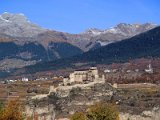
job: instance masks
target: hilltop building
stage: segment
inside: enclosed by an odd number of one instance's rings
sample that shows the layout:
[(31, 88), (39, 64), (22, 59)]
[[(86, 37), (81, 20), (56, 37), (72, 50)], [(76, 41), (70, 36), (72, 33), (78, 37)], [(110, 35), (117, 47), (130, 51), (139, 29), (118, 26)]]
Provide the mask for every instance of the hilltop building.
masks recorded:
[(103, 79), (104, 81), (104, 76), (101, 77), (103, 78), (100, 78), (97, 67), (92, 67), (88, 69), (83, 69), (74, 71), (74, 72), (69, 75), (69, 78), (64, 78), (63, 82), (64, 84), (65, 85), (75, 83), (86, 83), (91, 82), (98, 81)]

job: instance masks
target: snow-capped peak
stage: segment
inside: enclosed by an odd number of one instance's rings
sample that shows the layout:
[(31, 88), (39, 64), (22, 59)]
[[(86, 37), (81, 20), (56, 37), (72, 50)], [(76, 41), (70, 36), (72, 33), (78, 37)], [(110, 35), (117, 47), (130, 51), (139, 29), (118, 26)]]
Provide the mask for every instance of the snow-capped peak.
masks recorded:
[(89, 34), (95, 36), (100, 35), (103, 31), (99, 29), (93, 28), (91, 28), (87, 30), (83, 33), (81, 34)]
[(104, 30), (96, 29), (97, 28), (92, 28), (87, 30), (83, 33), (81, 34), (87, 34), (93, 36), (97, 36), (105, 34), (113, 34), (117, 35), (115, 34), (120, 34), (124, 36), (132, 36), (138, 34), (139, 34), (142, 29), (146, 29), (146, 31), (151, 29), (157, 26), (156, 24), (147, 23), (143, 24), (131, 24), (125, 23), (121, 23), (119, 24), (114, 27), (112, 27), (108, 29)]
[(1, 15), (1, 19), (2, 17), (4, 21), (5, 19), (6, 23), (8, 21), (18, 23), (23, 23), (21, 22), (25, 23), (29, 21), (28, 20), (25, 16), (25, 15), (21, 13), (19, 14), (14, 14), (6, 12), (5, 12)]
[(0, 15), (0, 33), (3, 33), (11, 36), (20, 37), (30, 37), (35, 36), (46, 31), (47, 31), (47, 30), (41, 27), (30, 22), (27, 17), (23, 14), (22, 13), (18, 14), (14, 14), (6, 12)]
[(12, 22), (6, 19), (4, 19), (0, 14), (0, 20), (2, 20), (4, 22)]
[(113, 27), (109, 29), (103, 31), (104, 35), (106, 33), (111, 33), (115, 34), (119, 32), (118, 31), (116, 28)]

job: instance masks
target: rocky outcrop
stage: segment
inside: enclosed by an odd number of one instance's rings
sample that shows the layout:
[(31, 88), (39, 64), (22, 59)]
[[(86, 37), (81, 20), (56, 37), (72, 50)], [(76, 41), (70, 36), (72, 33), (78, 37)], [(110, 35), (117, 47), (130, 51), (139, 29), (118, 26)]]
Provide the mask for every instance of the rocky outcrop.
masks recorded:
[[(88, 106), (92, 105), (97, 102), (102, 101), (107, 101), (111, 100), (112, 97), (115, 91), (115, 90), (110, 84), (102, 82), (93, 82), (93, 83), (86, 85), (88, 84), (82, 84), (71, 86), (63, 86), (56, 88), (50, 92), (50, 96), (49, 94), (47, 99), (45, 95), (45, 97), (40, 99), (33, 99), (28, 101), (30, 101), (27, 106), (26, 109), (28, 115), (35, 113), (35, 112), (41, 116), (43, 116), (45, 115), (49, 117), (50, 116), (51, 117), (53, 113), (55, 114), (56, 118), (59, 118), (68, 117), (68, 115), (80, 110), (85, 111)], [(46, 119), (49, 120), (51, 119)]]
[(57, 115), (64, 116), (64, 117), (69, 115), (67, 114), (73, 113), (80, 110), (78, 109), (85, 110), (87, 106), (92, 105), (97, 102), (102, 101), (106, 101), (111, 100), (111, 98), (114, 93), (115, 92), (113, 87), (107, 83), (99, 82), (96, 83), (87, 85), (82, 85), (65, 88), (68, 86), (64, 86), (64, 88), (61, 88), (56, 90), (58, 92), (54, 93), (51, 93), (49, 96), (49, 98), (50, 102), (54, 104), (57, 111)]
[(30, 101), (29, 105), (26, 105), (25, 108), (25, 115), (28, 116), (34, 116), (32, 117), (37, 116), (38, 118), (38, 120), (45, 120), (43, 119), (48, 120), (54, 120), (55, 118), (55, 113), (54, 106), (51, 104), (49, 104), (43, 103), (43, 106), (41, 102), (37, 103), (33, 102)]
[(89, 106), (101, 101), (110, 102), (110, 101), (114, 102), (119, 106), (120, 114), (120, 120), (159, 120), (160, 115), (159, 100), (159, 88), (160, 87), (156, 86), (153, 88), (149, 88), (147, 89), (143, 88), (142, 90), (138, 89), (120, 88), (114, 88), (109, 84), (103, 81), (98, 81), (94, 82), (91, 82), (87, 84), (78, 84), (67, 86), (60, 86), (56, 88), (50, 86), (50, 90), (49, 94), (42, 96), (32, 97), (35, 98), (29, 101), (32, 101), (27, 104), (27, 108), (29, 112), (29, 116), (34, 109), (35, 111), (43, 120), (44, 116), (49, 119), (46, 120), (50, 120), (50, 118), (54, 116), (57, 118), (67, 118), (71, 115), (77, 111), (81, 111), (86, 112), (86, 111), (88, 107)]
[(153, 110), (149, 111), (144, 111), (139, 115), (134, 115), (127, 113), (121, 113), (120, 116), (120, 120), (159, 120), (160, 118), (160, 108), (153, 108)]

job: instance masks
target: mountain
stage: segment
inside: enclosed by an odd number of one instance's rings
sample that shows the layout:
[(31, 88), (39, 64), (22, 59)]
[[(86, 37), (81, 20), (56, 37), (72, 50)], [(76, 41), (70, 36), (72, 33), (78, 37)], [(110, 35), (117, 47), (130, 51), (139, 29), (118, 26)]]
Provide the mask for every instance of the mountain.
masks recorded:
[(77, 60), (89, 62), (90, 61), (98, 63), (105, 63), (118, 62), (125, 61), (131, 59), (139, 58), (144, 57), (160, 57), (160, 27), (156, 27), (156, 28), (128, 39), (123, 40), (118, 42), (113, 43), (95, 50), (87, 52), (82, 55), (75, 57)]
[(100, 46), (104, 46), (108, 44), (123, 40), (123, 39), (130, 38), (134, 36), (147, 31), (152, 29), (156, 27), (157, 25), (151, 23), (139, 24), (133, 24), (121, 23), (116, 26), (112, 28), (104, 30), (94, 29), (90, 29), (83, 33), (81, 34), (84, 35), (88, 35), (93, 36), (90, 39), (90, 41), (86, 47), (86, 49), (93, 49), (95, 46), (97, 49), (97, 45)]
[(5, 12), (1, 15), (0, 16), (0, 33), (4, 33), (4, 34), (16, 37), (31, 37), (44, 32), (48, 30), (45, 29), (40, 27), (39, 26), (32, 23), (22, 14), (13, 14)]
[(79, 67), (87, 65), (105, 64), (109, 64), (115, 62), (125, 62), (129, 60), (133, 60), (139, 58), (156, 58), (160, 57), (160, 27), (156, 27), (156, 28), (146, 32), (124, 40), (113, 43), (110, 44), (103, 47), (99, 48), (98, 49), (89, 51), (80, 55), (75, 56), (67, 59), (62, 59), (55, 61), (46, 63), (38, 64), (25, 68), (25, 72), (28, 73), (28, 72), (32, 73), (40, 71), (53, 70), (65, 68), (70, 67), (74, 67), (72, 68), (79, 66)]
[[(74, 45), (79, 47), (80, 48), (84, 51), (88, 51), (90, 49), (96, 44), (98, 43), (103, 46), (104, 45), (117, 41), (132, 37), (136, 35), (144, 32), (154, 28), (158, 25), (150, 23), (140, 24), (133, 24), (121, 23), (116, 26), (115, 27), (104, 30), (102, 30), (94, 28), (89, 29), (82, 33), (78, 34), (71, 34), (57, 31), (51, 30), (46, 29), (39, 26), (30, 22), (24, 14), (14, 14), (5, 12), (1, 15), (0, 16), (0, 34), (3, 34), (8, 35), (14, 37), (19, 37), (21, 42), (23, 39), (24, 38), (30, 38), (29, 41), (31, 40), (38, 41), (39, 38), (37, 36), (43, 37), (42, 36), (42, 35), (46, 37), (49, 36), (50, 41), (47, 42), (53, 41), (56, 40), (57, 42), (56, 38), (62, 36), (61, 39), (62, 40), (67, 40)], [(50, 39), (54, 39), (54, 40), (52, 40)]]
[(44, 62), (71, 57), (82, 53), (87, 51), (96, 49), (102, 46), (122, 40), (144, 32), (149, 30), (157, 26), (157, 25), (149, 23), (143, 24), (130, 24), (122, 23), (113, 28), (104, 30), (100, 30), (95, 28), (94, 29), (90, 29), (82, 33), (78, 34), (73, 34), (51, 30), (46, 29), (39, 26), (29, 21), (25, 15), (21, 14), (3, 13), (0, 17), (0, 64), (0, 70), (6, 70), (10, 69), (19, 68), (30, 65), (40, 62)]
[(123, 40), (123, 39), (130, 38), (134, 36), (152, 29), (158, 26), (158, 25), (150, 23), (140, 24), (133, 24), (121, 23), (116, 26), (105, 30), (101, 30), (96, 28), (93, 28), (89, 29), (82, 33), (78, 34), (71, 34), (65, 33), (66, 38), (74, 45), (78, 47), (84, 51), (86, 52), (87, 51), (98, 48), (102, 46), (104, 46), (108, 44)]
[(48, 30), (41, 27), (32, 23), (22, 14), (17, 14), (5, 13), (1, 15), (0, 16), (0, 71), (4, 70), (7, 71), (11, 69), (24, 67), (25, 66), (37, 63), (37, 62), (48, 61), (57, 59), (70, 57), (75, 55), (80, 54), (83, 52), (81, 49), (67, 41), (65, 37), (64, 33), (55, 31)]

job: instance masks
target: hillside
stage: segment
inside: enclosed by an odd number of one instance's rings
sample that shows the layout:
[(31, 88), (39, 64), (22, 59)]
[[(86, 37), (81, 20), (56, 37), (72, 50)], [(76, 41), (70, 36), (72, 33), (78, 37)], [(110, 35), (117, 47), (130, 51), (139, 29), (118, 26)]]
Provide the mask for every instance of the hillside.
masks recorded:
[(129, 39), (124, 40), (119, 42), (113, 43), (99, 49), (87, 52), (88, 53), (85, 53), (81, 56), (77, 56), (76, 58), (81, 61), (91, 61), (101, 63), (119, 62), (124, 61), (131, 59), (139, 58), (144, 57), (160, 57), (160, 27), (158, 27), (154, 29), (136, 36)]
[[(34, 64), (37, 62), (44, 61), (42, 62), (47, 61), (54, 60), (60, 58), (65, 58), (70, 57), (83, 52), (78, 48), (68, 43), (63, 42), (59, 43), (50, 43), (49, 48), (45, 49), (45, 47), (40, 44), (36, 42), (30, 42), (22, 44), (17, 44), (13, 42), (1, 42), (0, 45), (0, 62), (1, 60), (0, 66), (0, 70), (8, 70), (13, 69), (16, 67), (18, 68), (33, 64)], [(30, 64), (27, 64), (27, 62), (30, 62)], [(65, 51), (66, 53), (63, 52)], [(22, 62), (19, 61), (21, 60)], [(11, 65), (12, 64), (14, 65)]]
[(137, 58), (141, 58), (160, 57), (160, 27), (158, 27), (154, 29), (136, 36), (129, 39), (124, 40), (119, 42), (113, 43), (95, 50), (87, 52), (83, 54), (66, 59), (61, 59), (56, 61), (38, 64), (34, 65), (35, 66), (26, 67), (25, 70), (26, 73), (32, 73), (40, 71), (53, 70), (65, 68), (70, 67), (74, 68), (75, 67), (79, 64), (79, 67), (85, 65), (107, 64), (109, 64), (115, 62), (125, 62), (129, 60), (132, 60)]

